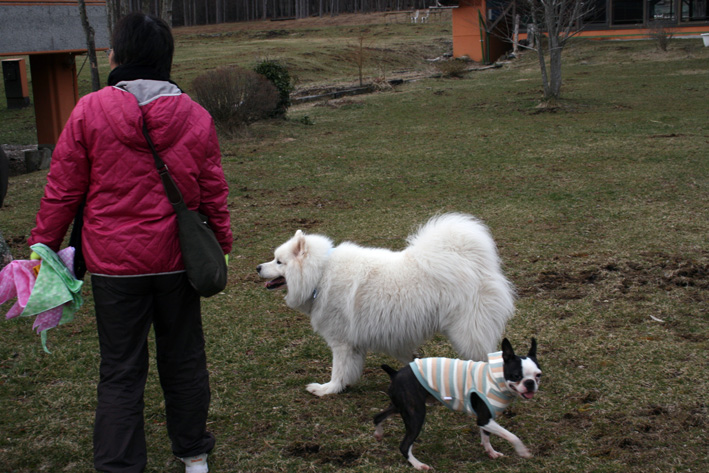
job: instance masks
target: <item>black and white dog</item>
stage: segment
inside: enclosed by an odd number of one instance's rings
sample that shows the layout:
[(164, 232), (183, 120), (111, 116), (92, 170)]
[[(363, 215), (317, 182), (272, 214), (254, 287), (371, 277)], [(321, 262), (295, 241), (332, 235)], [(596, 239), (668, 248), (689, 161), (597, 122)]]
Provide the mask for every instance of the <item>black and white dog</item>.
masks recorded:
[(392, 377), (388, 392), (391, 402), (386, 409), (374, 417), (375, 439), (382, 440), (382, 424), (391, 414), (400, 413), (407, 431), (400, 445), (401, 454), (418, 470), (430, 470), (429, 466), (417, 460), (412, 453), (412, 446), (424, 423), (427, 398), (432, 396), (450, 408), (476, 415), (484, 449), (492, 459), (503, 456), (491, 446), (489, 436), (495, 434), (509, 441), (520, 456), (527, 458), (532, 455), (519, 438), (498, 424), (494, 419), (517, 397), (531, 399), (537, 391), (542, 372), (536, 358), (537, 341), (532, 337), (531, 347), (526, 357), (516, 356), (510, 342), (505, 338), (502, 343), (502, 351), (489, 354), (487, 362), (479, 362), (441, 358), (431, 358), (417, 359), (397, 372), (386, 364), (381, 367)]

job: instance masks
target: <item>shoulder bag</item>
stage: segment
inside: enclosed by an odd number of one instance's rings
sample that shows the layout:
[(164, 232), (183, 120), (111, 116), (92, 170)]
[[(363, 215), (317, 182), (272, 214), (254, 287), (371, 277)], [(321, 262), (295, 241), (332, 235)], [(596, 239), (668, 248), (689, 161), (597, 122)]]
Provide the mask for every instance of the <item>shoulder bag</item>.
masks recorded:
[(202, 297), (209, 297), (223, 291), (227, 282), (227, 266), (223, 251), (207, 221), (207, 217), (197, 212), (188, 209), (176, 184), (169, 173), (167, 166), (159, 156), (147, 130), (147, 126), (144, 119), (143, 124), (143, 133), (151, 149), (157, 169), (169, 200), (174, 209), (177, 216), (179, 231), (179, 240), (184, 264), (189, 282)]

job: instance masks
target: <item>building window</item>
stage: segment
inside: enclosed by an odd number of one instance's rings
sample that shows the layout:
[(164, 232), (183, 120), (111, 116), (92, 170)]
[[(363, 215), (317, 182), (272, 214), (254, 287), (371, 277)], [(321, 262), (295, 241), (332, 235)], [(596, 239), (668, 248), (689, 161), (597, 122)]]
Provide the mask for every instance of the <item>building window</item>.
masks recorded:
[(673, 22), (676, 20), (674, 6), (674, 0), (648, 0), (649, 22)]
[(643, 0), (611, 0), (612, 25), (623, 25), (642, 24), (644, 19), (643, 10)]
[(709, 17), (707, 15), (707, 0), (681, 0), (681, 22), (698, 21), (709, 21)]
[(584, 22), (590, 24), (607, 24), (607, 0), (589, 0), (593, 5), (593, 7), (584, 19)]

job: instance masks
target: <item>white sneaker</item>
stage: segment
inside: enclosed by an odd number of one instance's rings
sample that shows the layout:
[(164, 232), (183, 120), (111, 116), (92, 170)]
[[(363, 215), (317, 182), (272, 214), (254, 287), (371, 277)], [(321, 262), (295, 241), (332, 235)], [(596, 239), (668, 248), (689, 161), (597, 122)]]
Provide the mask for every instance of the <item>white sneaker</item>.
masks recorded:
[(180, 459), (185, 465), (185, 473), (207, 473), (208, 471), (207, 459), (208, 453), (203, 454), (191, 457), (181, 458)]

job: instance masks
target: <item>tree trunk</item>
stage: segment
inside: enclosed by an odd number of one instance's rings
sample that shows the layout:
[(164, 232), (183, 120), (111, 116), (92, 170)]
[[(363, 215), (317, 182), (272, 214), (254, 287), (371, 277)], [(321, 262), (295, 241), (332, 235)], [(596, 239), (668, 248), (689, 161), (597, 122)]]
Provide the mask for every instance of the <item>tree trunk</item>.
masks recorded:
[(183, 26), (191, 26), (191, 22), (190, 17), (191, 10), (189, 2), (189, 0), (182, 0), (182, 5), (183, 15), (182, 22)]
[(519, 54), (519, 33), (520, 15), (515, 13), (514, 16), (513, 42), (513, 53), (515, 57)]
[(549, 37), (549, 70), (550, 74), (549, 79), (549, 87), (548, 94), (545, 90), (545, 100), (558, 99), (560, 96), (562, 81), (562, 47), (559, 43), (558, 38)]
[(160, 0), (160, 18), (166, 22), (171, 29), (172, 27), (173, 0)]
[(119, 19), (127, 14), (130, 8), (129, 0), (106, 0), (106, 6), (108, 26), (109, 38), (112, 38), (114, 28)]
[(87, 49), (87, 53), (90, 64), (90, 68), (92, 81), (92, 91), (98, 91), (101, 87), (97, 61), (95, 46), (95, 33), (93, 28), (89, 23), (86, 10), (85, 0), (78, 0), (78, 5), (81, 21), (86, 37)]
[(547, 72), (545, 57), (541, 35), (535, 34), (535, 41), (537, 44), (537, 50), (541, 73), (543, 89), (545, 98), (549, 95), (550, 91), (549, 82)]
[(113, 31), (113, 28), (117, 20), (115, 17), (115, 0), (106, 0), (107, 25), (109, 36), (111, 39)]

